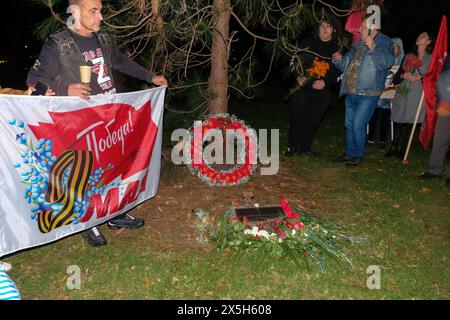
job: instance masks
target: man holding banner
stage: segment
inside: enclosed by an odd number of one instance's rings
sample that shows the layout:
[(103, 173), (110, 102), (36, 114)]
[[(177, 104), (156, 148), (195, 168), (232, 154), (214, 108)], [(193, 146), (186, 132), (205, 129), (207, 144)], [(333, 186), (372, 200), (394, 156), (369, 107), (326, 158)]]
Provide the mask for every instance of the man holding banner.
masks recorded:
[[(142, 67), (124, 55), (112, 41), (107, 33), (101, 31), (101, 23), (103, 19), (101, 12), (102, 6), (101, 0), (69, 0), (72, 15), (74, 23), (68, 24), (68, 28), (51, 35), (41, 51), (39, 58), (30, 71), (27, 80), (28, 86), (33, 86), (40, 82), (47, 84), (58, 96), (76, 96), (88, 101), (90, 95), (109, 94), (116, 93), (115, 83), (111, 72), (111, 68), (138, 79), (159, 86), (167, 85), (167, 81), (164, 76), (157, 76)], [(125, 213), (107, 222), (109, 228), (128, 228), (133, 229), (142, 227), (145, 222), (140, 219), (136, 219)], [(83, 236), (91, 246), (99, 246), (106, 245), (106, 240), (97, 227), (93, 228), (83, 232)], [(89, 79), (92, 71), (92, 81), (80, 81), (80, 67), (88, 66)], [(126, 134), (126, 130), (116, 131), (122, 134)]]

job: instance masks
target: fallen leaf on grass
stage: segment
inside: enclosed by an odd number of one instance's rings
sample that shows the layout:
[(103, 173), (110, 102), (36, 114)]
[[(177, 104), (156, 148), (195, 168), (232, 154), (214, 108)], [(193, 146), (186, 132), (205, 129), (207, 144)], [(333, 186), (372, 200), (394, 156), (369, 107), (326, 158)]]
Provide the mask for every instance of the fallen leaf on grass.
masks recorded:
[(433, 280), (433, 284), (437, 291), (438, 295), (442, 294), (441, 293), (439, 281), (438, 279), (434, 278)]
[(301, 210), (306, 211), (310, 210), (298, 202), (296, 202), (296, 207)]
[(423, 194), (427, 194), (431, 192), (432, 190), (428, 188), (422, 188), (420, 192)]
[(342, 277), (339, 281), (346, 286), (348, 286), (356, 288), (361, 288), (362, 286), (362, 285), (359, 281), (351, 280), (343, 278)]
[(389, 285), (389, 288), (392, 290), (399, 290), (400, 288), (400, 286), (396, 285)]
[(393, 208), (398, 209), (401, 207), (399, 204), (395, 204), (394, 206), (393, 204)]
[(116, 231), (115, 234), (117, 236), (118, 236), (124, 232), (124, 229), (120, 229)]
[(236, 207), (240, 207), (240, 202), (235, 200), (231, 200), (230, 203), (232, 206)]
[(254, 198), (254, 194), (252, 192), (248, 191), (241, 191), (242, 198), (247, 199), (252, 199)]

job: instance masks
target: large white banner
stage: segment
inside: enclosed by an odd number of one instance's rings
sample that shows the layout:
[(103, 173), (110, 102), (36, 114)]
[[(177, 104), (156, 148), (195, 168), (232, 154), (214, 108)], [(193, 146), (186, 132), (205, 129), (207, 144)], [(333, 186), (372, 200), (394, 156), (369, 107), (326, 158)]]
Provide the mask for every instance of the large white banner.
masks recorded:
[(86, 101), (76, 97), (44, 97), (0, 95), (0, 257), (17, 251), (51, 242), (103, 223), (155, 196), (159, 185), (161, 159), (162, 133), (165, 87), (132, 93), (94, 96)]

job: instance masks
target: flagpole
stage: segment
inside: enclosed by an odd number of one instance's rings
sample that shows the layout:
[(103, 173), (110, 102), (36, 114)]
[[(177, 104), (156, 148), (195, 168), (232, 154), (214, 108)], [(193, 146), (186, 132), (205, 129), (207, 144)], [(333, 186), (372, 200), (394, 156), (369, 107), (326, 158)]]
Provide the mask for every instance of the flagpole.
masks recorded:
[[(391, 129), (391, 142), (395, 141), (394, 140), (394, 123), (391, 119), (390, 123)], [(392, 113), (392, 107), (393, 103), (391, 100), (390, 105), (390, 110)]]
[(410, 136), (407, 148), (404, 155), (403, 164), (408, 164), (408, 157), (412, 143), (415, 131), (421, 110), (422, 110), (424, 99), (424, 91), (422, 91), (422, 95), (419, 103), (415, 119), (412, 130)]

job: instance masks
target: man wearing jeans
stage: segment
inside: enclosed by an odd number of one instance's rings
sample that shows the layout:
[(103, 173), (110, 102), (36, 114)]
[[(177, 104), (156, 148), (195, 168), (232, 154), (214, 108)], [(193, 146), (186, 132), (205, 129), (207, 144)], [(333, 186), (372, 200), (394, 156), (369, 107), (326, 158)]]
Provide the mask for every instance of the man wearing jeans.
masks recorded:
[(380, 96), (384, 89), (385, 81), (389, 71), (395, 60), (392, 40), (376, 29), (369, 30), (368, 25), (366, 17), (362, 22), (360, 29), (361, 41), (355, 44), (349, 52), (343, 56), (337, 51), (333, 56), (333, 62), (343, 73), (343, 78), (340, 91), (340, 96), (347, 95), (345, 102), (346, 147), (345, 154), (334, 160), (345, 163), (347, 167), (358, 166), (361, 162), (364, 156), (364, 152), (366, 135), (366, 128), (377, 105)]

